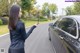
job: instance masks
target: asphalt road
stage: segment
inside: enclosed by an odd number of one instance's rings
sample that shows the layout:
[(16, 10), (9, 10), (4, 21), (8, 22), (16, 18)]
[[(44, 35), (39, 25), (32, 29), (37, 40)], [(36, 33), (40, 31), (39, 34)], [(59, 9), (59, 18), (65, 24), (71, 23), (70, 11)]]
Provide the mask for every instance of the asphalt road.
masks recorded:
[[(27, 40), (26, 38), (25, 47), (25, 52), (28, 53), (55, 53), (55, 50), (53, 46), (49, 40), (47, 39), (49, 38), (48, 35), (48, 26), (49, 28), (48, 24), (40, 24), (33, 32), (28, 38)], [(5, 35), (7, 36), (0, 37), (0, 53), (2, 52), (1, 51), (3, 48), (4, 50), (5, 51), (1, 53), (3, 53), (8, 53), (8, 50), (10, 43), (9, 35)], [(28, 28), (27, 31), (29, 30)]]

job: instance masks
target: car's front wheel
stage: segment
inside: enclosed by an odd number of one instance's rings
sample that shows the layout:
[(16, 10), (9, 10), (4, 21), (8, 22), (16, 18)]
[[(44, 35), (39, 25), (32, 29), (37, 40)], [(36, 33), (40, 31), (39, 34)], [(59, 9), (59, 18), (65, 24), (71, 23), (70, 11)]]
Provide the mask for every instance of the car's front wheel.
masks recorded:
[(51, 38), (49, 34), (49, 39), (51, 42)]
[(51, 41), (50, 29), (51, 28), (48, 29), (49, 33), (49, 40)]

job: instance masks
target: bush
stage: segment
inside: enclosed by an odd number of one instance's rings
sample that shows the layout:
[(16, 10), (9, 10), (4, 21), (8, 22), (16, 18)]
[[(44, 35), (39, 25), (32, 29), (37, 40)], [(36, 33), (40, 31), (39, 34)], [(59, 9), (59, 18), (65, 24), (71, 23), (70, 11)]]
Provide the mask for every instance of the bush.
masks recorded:
[(48, 19), (43, 16), (38, 17), (40, 18), (36, 17), (32, 17), (28, 19), (22, 19), (26, 21), (27, 20), (34, 21), (38, 21), (39, 18), (39, 21), (48, 21)]
[(3, 25), (9, 24), (8, 23), (8, 19), (3, 17), (1, 17), (1, 19), (3, 23)]
[(40, 19), (44, 19), (44, 17), (42, 16), (40, 16)]
[(57, 17), (53, 16), (52, 15), (52, 19), (55, 19)]
[(47, 18), (43, 18), (39, 17), (41, 18), (32, 18), (30, 20), (34, 21), (38, 21), (38, 20), (39, 19), (39, 21), (47, 21), (49, 20)]
[(1, 19), (0, 20), (0, 25), (4, 24), (3, 23)]
[(32, 21), (37, 21), (39, 19), (37, 18), (31, 18)]
[(48, 21), (48, 19), (42, 16), (40, 16), (40, 21)]

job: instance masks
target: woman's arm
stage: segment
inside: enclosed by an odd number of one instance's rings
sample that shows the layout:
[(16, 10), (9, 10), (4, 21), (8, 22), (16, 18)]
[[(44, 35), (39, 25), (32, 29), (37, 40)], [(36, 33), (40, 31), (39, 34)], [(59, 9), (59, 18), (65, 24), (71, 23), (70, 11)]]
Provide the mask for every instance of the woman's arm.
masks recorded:
[(29, 31), (26, 33), (25, 26), (23, 22), (23, 25), (21, 29), (21, 32), (24, 39), (27, 39), (32, 32), (36, 27), (35, 25), (31, 27)]

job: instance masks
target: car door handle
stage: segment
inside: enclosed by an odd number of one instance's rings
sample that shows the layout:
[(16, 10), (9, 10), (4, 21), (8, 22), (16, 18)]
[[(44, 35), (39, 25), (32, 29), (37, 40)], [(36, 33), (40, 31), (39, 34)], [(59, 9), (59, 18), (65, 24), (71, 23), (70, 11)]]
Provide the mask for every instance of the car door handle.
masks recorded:
[(64, 38), (61, 36), (58, 37), (63, 40)]

